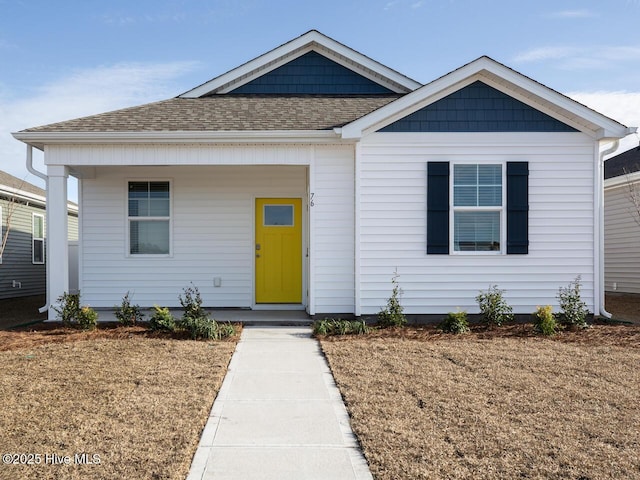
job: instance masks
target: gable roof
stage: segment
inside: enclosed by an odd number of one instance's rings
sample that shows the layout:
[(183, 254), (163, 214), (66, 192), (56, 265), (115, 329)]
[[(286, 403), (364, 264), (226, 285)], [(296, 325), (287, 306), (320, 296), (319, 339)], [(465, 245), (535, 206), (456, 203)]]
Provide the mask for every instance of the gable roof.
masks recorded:
[(640, 146), (633, 148), (613, 157), (611, 157), (604, 162), (604, 178), (608, 179), (628, 175), (636, 172), (640, 172)]
[[(381, 129), (478, 81), (549, 117), (563, 123), (596, 139), (624, 137), (633, 130), (487, 57), (482, 57), (424, 86), (313, 30), (285, 44), (175, 98), (167, 100), (24, 130), (12, 135), (19, 140), (42, 150), (47, 143), (110, 143), (256, 142), (283, 142), (353, 141)], [(333, 78), (345, 78), (347, 88), (332, 94), (264, 94), (269, 89), (257, 88), (263, 94), (239, 93), (249, 86), (261, 84), (255, 80), (272, 77), (266, 84), (288, 84), (288, 88), (295, 86), (293, 79), (302, 65), (308, 80), (326, 81), (321, 73), (324, 66), (334, 70)], [(361, 85), (381, 85), (383, 93), (355, 95), (348, 89)], [(311, 62), (296, 63), (311, 54)]]
[(198, 98), (209, 95), (224, 94), (236, 89), (310, 52), (314, 51), (354, 72), (375, 82), (395, 93), (407, 93), (421, 87), (420, 83), (413, 80), (330, 38), (315, 30), (312, 30), (256, 58), (180, 95), (183, 98)]
[(342, 132), (343, 138), (357, 138), (380, 129), (475, 82), (480, 81), (533, 108), (577, 130), (586, 133), (596, 139), (613, 138), (621, 138), (634, 131), (616, 121), (605, 116), (540, 83), (535, 81), (488, 57), (483, 56), (453, 71), (385, 106), (343, 127)]

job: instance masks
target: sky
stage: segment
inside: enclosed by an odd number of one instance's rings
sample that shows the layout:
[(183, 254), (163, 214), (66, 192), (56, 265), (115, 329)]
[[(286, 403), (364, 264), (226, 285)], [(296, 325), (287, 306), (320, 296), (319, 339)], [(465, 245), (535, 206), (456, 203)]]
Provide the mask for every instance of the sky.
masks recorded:
[[(43, 187), (42, 181), (28, 173), (25, 167), (26, 147), (10, 135), (22, 129), (174, 97), (307, 32), (312, 28), (419, 82), (428, 83), (484, 54), (626, 125), (640, 127), (640, 0), (246, 0), (0, 0), (0, 169)], [(638, 135), (631, 135), (621, 142), (620, 152), (638, 145)], [(34, 165), (44, 171), (43, 154), (34, 149)], [(75, 185), (70, 184), (70, 199), (77, 197)]]

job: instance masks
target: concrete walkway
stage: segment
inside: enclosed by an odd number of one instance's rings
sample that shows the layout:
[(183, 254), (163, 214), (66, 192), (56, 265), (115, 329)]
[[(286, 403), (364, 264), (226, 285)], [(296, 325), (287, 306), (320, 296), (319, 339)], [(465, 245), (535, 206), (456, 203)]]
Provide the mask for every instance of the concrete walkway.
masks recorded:
[(316, 340), (312, 338), (310, 327), (248, 327), (244, 329), (213, 407), (191, 466), (188, 480), (215, 479), (314, 480), (373, 479), (351, 429), (347, 412), (325, 359)]

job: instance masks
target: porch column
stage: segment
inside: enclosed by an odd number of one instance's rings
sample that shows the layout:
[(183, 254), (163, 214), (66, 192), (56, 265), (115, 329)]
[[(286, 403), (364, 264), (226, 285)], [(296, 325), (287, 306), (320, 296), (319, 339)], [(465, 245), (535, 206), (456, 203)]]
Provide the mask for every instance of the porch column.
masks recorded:
[(47, 286), (49, 306), (48, 319), (56, 319), (56, 313), (51, 306), (56, 305), (56, 301), (64, 292), (68, 292), (69, 279), (68, 264), (68, 236), (67, 189), (68, 167), (60, 165), (49, 165), (47, 169), (48, 180), (47, 191), (47, 236), (46, 240), (47, 246), (47, 255), (46, 260), (48, 264), (47, 275)]

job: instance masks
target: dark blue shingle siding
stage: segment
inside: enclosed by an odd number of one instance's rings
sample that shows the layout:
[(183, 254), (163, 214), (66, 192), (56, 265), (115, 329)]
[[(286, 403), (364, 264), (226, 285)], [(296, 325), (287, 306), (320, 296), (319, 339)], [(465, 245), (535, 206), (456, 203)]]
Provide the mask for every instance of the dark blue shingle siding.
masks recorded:
[(241, 86), (229, 93), (234, 94), (275, 94), (286, 95), (307, 94), (348, 95), (387, 94), (394, 93), (385, 87), (331, 60), (316, 52), (312, 51), (307, 53), (276, 69)]
[(379, 130), (381, 132), (573, 132), (577, 130), (477, 80), (472, 84)]

